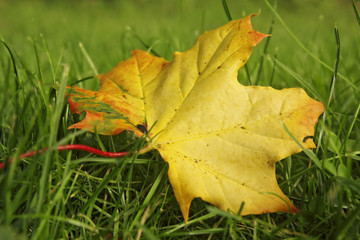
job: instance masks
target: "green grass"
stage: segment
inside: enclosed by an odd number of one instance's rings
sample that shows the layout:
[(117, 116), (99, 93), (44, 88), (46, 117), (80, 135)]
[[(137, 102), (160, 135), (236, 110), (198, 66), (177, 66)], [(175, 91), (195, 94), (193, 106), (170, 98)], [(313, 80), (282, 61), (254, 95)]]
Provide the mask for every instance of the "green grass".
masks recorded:
[[(239, 81), (244, 84), (270, 85), (276, 88), (301, 86), (314, 98), (324, 103), (326, 109), (317, 126), (315, 138), (317, 148), (288, 157), (277, 164), (278, 184), (300, 210), (296, 215), (278, 213), (241, 217), (218, 209), (198, 199), (191, 204), (189, 223), (185, 224), (167, 177), (167, 165), (156, 151), (141, 155), (134, 155), (119, 159), (104, 158), (77, 151), (57, 152), (55, 146), (72, 143), (79, 143), (111, 151), (129, 151), (133, 153), (145, 146), (143, 140), (124, 133), (117, 136), (101, 136), (81, 131), (71, 131), (66, 128), (79, 120), (79, 116), (72, 115), (64, 98), (64, 86), (80, 81), (77, 85), (91, 90), (99, 86), (94, 74), (104, 73), (129, 56), (131, 49), (149, 49), (171, 61), (172, 52), (188, 50), (198, 34), (226, 23), (227, 19), (221, 0), (207, 1), (144, 1), (79, 1), (72, 3), (65, 1), (0, 1), (0, 129), (0, 162), (14, 156), (14, 162), (0, 171), (0, 239), (137, 239), (141, 236), (145, 239), (360, 239), (360, 163), (360, 70), (359, 66), (360, 46), (360, 23), (351, 1), (277, 1), (276, 10), (272, 9), (273, 2), (259, 1), (228, 1), (229, 11), (233, 19), (261, 10), (261, 14), (252, 20), (254, 28), (265, 33), (272, 31), (272, 36), (258, 45), (254, 50), (246, 68), (239, 70)], [(50, 147), (46, 153), (21, 160), (17, 158), (21, 152)], [(360, 5), (357, 1), (354, 5), (360, 11)]]

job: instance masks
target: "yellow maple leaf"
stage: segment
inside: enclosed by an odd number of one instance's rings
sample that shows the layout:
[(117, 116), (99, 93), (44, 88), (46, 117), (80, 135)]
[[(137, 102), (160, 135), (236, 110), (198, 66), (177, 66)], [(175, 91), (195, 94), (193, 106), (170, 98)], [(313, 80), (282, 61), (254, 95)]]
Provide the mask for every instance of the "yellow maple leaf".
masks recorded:
[(237, 70), (245, 64), (249, 57), (253, 47), (266, 36), (252, 29), (249, 16), (242, 19), (230, 22), (219, 28), (202, 34), (191, 49), (182, 53), (176, 52), (172, 61), (168, 62), (161, 58), (155, 57), (143, 51), (135, 50), (130, 58), (121, 63), (109, 73), (100, 76), (101, 87), (99, 91), (90, 91), (77, 88), (69, 91), (69, 100), (74, 112), (86, 111), (87, 115), (83, 121), (70, 127), (92, 130), (96, 127), (100, 134), (115, 134), (125, 130), (131, 130), (140, 136), (146, 126), (151, 127), (148, 146), (141, 153), (157, 148), (163, 158), (169, 165), (169, 179), (185, 220), (188, 220), (189, 207), (193, 199), (198, 197), (224, 210), (238, 211), (243, 202), (242, 215), (284, 211), (297, 212), (296, 208), (278, 186), (275, 174), (275, 163), (290, 155), (302, 151), (297, 143), (287, 134), (282, 124), (286, 125), (295, 138), (306, 148), (314, 148), (313, 135), (318, 116), (323, 112), (323, 105), (307, 96), (304, 90), (297, 88), (277, 90), (270, 87), (244, 86), (237, 81)]

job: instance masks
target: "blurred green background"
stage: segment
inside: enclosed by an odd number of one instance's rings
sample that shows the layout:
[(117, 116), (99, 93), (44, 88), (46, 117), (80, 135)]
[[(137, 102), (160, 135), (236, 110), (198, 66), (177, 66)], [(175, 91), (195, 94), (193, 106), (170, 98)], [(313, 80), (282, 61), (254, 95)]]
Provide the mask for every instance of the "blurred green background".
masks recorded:
[[(29, 1), (11, 0), (0, 0), (0, 36), (11, 46), (16, 47), (19, 55), (26, 55), (28, 51), (33, 51), (32, 44), (25, 44), (42, 34), (46, 40), (50, 51), (55, 57), (59, 55), (63, 46), (80, 42), (87, 48), (97, 66), (109, 68), (119, 61), (129, 56), (129, 49), (144, 48), (135, 35), (158, 52), (163, 57), (170, 59), (173, 51), (183, 51), (189, 48), (197, 36), (202, 32), (224, 24), (227, 20), (220, 0), (80, 0), (76, 1), (42, 0)], [(335, 24), (339, 27), (343, 43), (347, 45), (347, 39), (351, 37), (353, 31), (360, 31), (355, 22), (355, 16), (349, 0), (277, 0), (277, 9), (288, 25), (294, 32), (310, 49), (323, 54), (328, 51), (328, 42), (335, 44), (333, 29)], [(253, 20), (253, 27), (262, 32), (268, 32), (273, 18), (272, 13), (263, 0), (227, 0), (233, 18), (240, 18), (246, 15), (261, 11), (260, 15)], [(281, 25), (275, 24), (273, 34), (273, 49), (278, 48), (281, 55), (282, 51), (287, 54), (289, 50), (293, 51), (294, 44)], [(311, 46), (313, 42), (321, 42), (315, 46)]]

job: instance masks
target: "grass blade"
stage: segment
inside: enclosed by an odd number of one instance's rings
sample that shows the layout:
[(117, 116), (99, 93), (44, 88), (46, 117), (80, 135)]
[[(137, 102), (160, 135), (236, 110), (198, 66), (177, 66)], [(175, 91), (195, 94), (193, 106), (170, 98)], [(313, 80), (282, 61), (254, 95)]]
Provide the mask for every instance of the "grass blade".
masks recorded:
[(39, 36), (41, 36), (43, 43), (48, 59), (52, 75), (53, 79), (53, 83), (56, 83), (56, 79), (54, 67), (51, 56), (50, 55), (50, 54), (46, 40), (42, 34)]
[(85, 48), (83, 44), (81, 43), (83, 42), (79, 42), (79, 46), (81, 51), (85, 57), (93, 72), (96, 77), (99, 74), (97, 69), (96, 69), (95, 65)]
[(323, 102), (320, 94), (315, 90), (313, 86), (303, 79), (302, 77), (292, 70), (279, 60), (275, 58), (272, 58), (274, 62), (274, 65), (276, 62), (276, 65), (282, 68), (289, 74), (301, 85), (314, 96), (322, 102)]
[(9, 54), (12, 61), (13, 68), (16, 78), (16, 89), (19, 89), (19, 77), (17, 67), (16, 65), (14, 56), (9, 46), (2, 40), (1, 41), (7, 50)]
[(149, 205), (150, 201), (154, 195), (154, 194), (162, 179), (166, 171), (164, 171), (168, 168), (164, 167), (161, 171), (160, 173), (153, 184), (146, 197), (142, 204), (141, 210), (138, 211), (129, 228), (129, 232), (130, 231), (134, 228), (135, 225), (139, 223), (139, 220), (148, 205)]
[(355, 0), (352, 0), (352, 4), (354, 11), (355, 16), (360, 27), (360, 17), (355, 4)]
[[(301, 42), (291, 30), (287, 25), (280, 15), (277, 12), (271, 5), (268, 0), (265, 0), (265, 2), (281, 24), (282, 24), (285, 29), (289, 34), (295, 41), (306, 53), (323, 66), (327, 69), (331, 71), (333, 71), (333, 68), (319, 58), (315, 55), (307, 48)], [(340, 77), (348, 83), (354, 90), (358, 92), (359, 91), (359, 87), (356, 85), (348, 78), (344, 75), (340, 73), (338, 73), (339, 77)]]
[(140, 43), (142, 45), (147, 49), (147, 51), (154, 55), (158, 57), (162, 56), (154, 50), (153, 47), (154, 44), (151, 45), (145, 42), (133, 28), (128, 27), (127, 30), (128, 28), (128, 30)]
[(223, 8), (227, 17), (228, 21), (231, 21), (232, 19), (230, 12), (228, 7), (227, 2), (226, 0), (222, 0), (222, 2)]
[[(257, 75), (255, 80), (254, 85), (258, 85), (260, 79), (261, 73), (263, 69), (263, 64), (264, 60), (267, 50), (269, 43), (271, 39), (271, 37), (267, 37), (266, 40), (264, 48), (262, 53), (260, 57), (259, 69), (258, 70)], [(274, 18), (271, 23), (270, 30), (269, 28), (268, 34), (271, 35), (275, 21)]]
[[(270, 36), (266, 38), (265, 46), (264, 46), (262, 54), (261, 54), (259, 67), (255, 81), (254, 85), (258, 85), (260, 78), (261, 73), (263, 69), (263, 64), (264, 60), (267, 50), (269, 43), (271, 39), (271, 36)], [(271, 35), (272, 33), (275, 22), (275, 19), (273, 18), (269, 28), (268, 35)], [(275, 0), (274, 3), (274, 9), (277, 9), (277, 0)], [(272, 83), (272, 80), (271, 81)]]
[(327, 105), (328, 109), (329, 108), (331, 101), (334, 97), (334, 92), (336, 80), (338, 69), (339, 62), (340, 58), (340, 38), (338, 29), (335, 25), (335, 30), (334, 28), (336, 41), (337, 48), (336, 59), (333, 72), (332, 80), (330, 86), (330, 91), (328, 100)]
[(324, 170), (322, 165), (319, 159), (314, 153), (315, 152), (310, 151), (310, 150), (305, 148), (293, 135), (283, 122), (281, 122), (282, 125), (284, 129), (287, 133), (296, 143), (302, 150), (315, 164), (319, 169)]

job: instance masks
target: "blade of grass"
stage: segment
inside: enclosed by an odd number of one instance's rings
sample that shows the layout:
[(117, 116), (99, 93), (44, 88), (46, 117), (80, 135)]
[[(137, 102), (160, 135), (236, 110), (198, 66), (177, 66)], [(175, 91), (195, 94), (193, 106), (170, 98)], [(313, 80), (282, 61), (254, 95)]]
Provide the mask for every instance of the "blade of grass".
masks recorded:
[(83, 78), (76, 81), (70, 84), (69, 86), (74, 86), (80, 83), (88, 80), (93, 78), (97, 78), (94, 76), (89, 76), (84, 78)]
[(342, 144), (342, 149), (340, 149), (344, 152), (346, 152), (346, 143), (350, 137), (350, 135), (354, 127), (356, 121), (358, 121), (358, 119), (360, 108), (360, 103), (359, 103), (356, 110), (355, 111), (353, 118), (353, 119), (348, 130), (346, 134), (346, 136), (344, 140), (345, 141), (343, 145)]
[(79, 47), (81, 51), (85, 57), (85, 58), (90, 66), (95, 76), (99, 75), (98, 71), (95, 66), (95, 65), (92, 60), (85, 48), (82, 42), (79, 42)]
[(335, 64), (334, 65), (333, 74), (330, 86), (330, 90), (327, 106), (329, 108), (331, 101), (335, 96), (334, 97), (335, 91), (334, 93), (336, 80), (337, 75), (339, 62), (340, 58), (340, 38), (338, 28), (335, 26), (334, 30), (335, 32), (336, 43), (337, 47)]
[(302, 150), (315, 164), (319, 169), (323, 171), (324, 170), (322, 165), (319, 159), (311, 150), (307, 149), (296, 139), (283, 122), (281, 122), (282, 125), (284, 129), (287, 133), (295, 142)]
[[(60, 121), (60, 118), (64, 104), (65, 94), (65, 87), (66, 87), (69, 74), (69, 66), (64, 65), (64, 70), (60, 82), (60, 86), (57, 97), (56, 102), (54, 113), (51, 119), (50, 118), (51, 123), (50, 128), (50, 134), (48, 142), (48, 146), (54, 146), (55, 144), (58, 130)], [(44, 163), (44, 165), (41, 172), (41, 176), (39, 182), (39, 189), (38, 202), (36, 208), (36, 213), (41, 214), (44, 210), (44, 203), (46, 198), (46, 194), (48, 185), (49, 174), (51, 166), (51, 164), (54, 160), (51, 154), (54, 152), (50, 150), (46, 152)], [(41, 219), (40, 225), (47, 223), (47, 219)], [(41, 234), (41, 229), (36, 229), (36, 234)]]
[(138, 211), (131, 224), (128, 230), (130, 232), (132, 231), (135, 226), (135, 225), (139, 223), (139, 220), (146, 208), (149, 204), (151, 199), (153, 198), (154, 194), (160, 183), (166, 171), (167, 167), (164, 167), (161, 171), (160, 173), (153, 184), (142, 204), (142, 205)]
[(272, 86), (273, 81), (275, 73), (276, 67), (277, 53), (278, 49), (276, 49), (273, 59), (273, 65), (271, 74), (269, 84), (269, 86)]
[(14, 56), (9, 46), (2, 40), (1, 41), (3, 45), (4, 45), (8, 52), (12, 61), (12, 62), (14, 73), (16, 77), (16, 89), (20, 88), (19, 87), (19, 82), (18, 84), (19, 78), (17, 67), (16, 65)]
[[(86, 212), (88, 217), (90, 217), (94, 206), (94, 203), (97, 197), (106, 186), (106, 185), (110, 180), (114, 179), (114, 177), (117, 173), (122, 171), (122, 170), (126, 165), (124, 160), (121, 164), (117, 164), (107, 176), (103, 178), (101, 182), (97, 187), (96, 191), (93, 193), (91, 197), (85, 204), (82, 208), (81, 212)], [(143, 148), (144, 143), (145, 139), (140, 139), (136, 146), (135, 145), (132, 151), (129, 151), (134, 153), (130, 156), (134, 161), (137, 157), (139, 152), (139, 148)], [(132, 164), (133, 166), (133, 161)]]
[[(260, 57), (259, 66), (254, 84), (254, 85), (258, 85), (260, 79), (261, 73), (263, 70), (263, 64), (264, 60), (267, 50), (271, 37), (267, 37), (266, 40), (265, 45), (263, 49), (263, 51)], [(273, 26), (275, 22), (274, 18), (271, 23), (270, 30), (269, 28), (268, 34), (271, 35), (273, 28)]]
[(223, 8), (227, 17), (228, 21), (231, 21), (232, 19), (230, 12), (228, 7), (227, 2), (226, 0), (222, 0), (222, 2)]
[[(315, 55), (308, 49), (301, 42), (296, 36), (293, 32), (287, 25), (280, 15), (277, 12), (271, 5), (268, 0), (265, 0), (265, 2), (270, 9), (274, 14), (278, 20), (289, 34), (295, 41), (306, 53), (323, 66), (327, 69), (331, 71), (333, 71), (333, 68), (319, 58)], [(356, 85), (348, 78), (342, 74), (340, 73), (338, 73), (339, 77), (340, 77), (348, 83), (354, 90), (358, 92), (359, 91), (359, 87)]]
[[(25, 147), (34, 127), (35, 127), (38, 114), (37, 112), (33, 113), (33, 116), (28, 120), (27, 127), (24, 134), (21, 127), (17, 127), (18, 123), (23, 121), (24, 116), (20, 114), (26, 111), (30, 104), (31, 95), (26, 96), (23, 106), (18, 100), (18, 97), (15, 97), (14, 101), (14, 105), (18, 108), (14, 114), (13, 117), (15, 121), (13, 121), (13, 126), (16, 130), (11, 132), (8, 138), (9, 142), (20, 136), (22, 140), (17, 145), (16, 151), (14, 157), (14, 162), (5, 172), (4, 181), (2, 185), (2, 190), (4, 193), (1, 197), (3, 198), (4, 204), (4, 220), (5, 224), (9, 224), (12, 220), (13, 216), (13, 210), (14, 210), (12, 202), (13, 201), (12, 197), (13, 197), (11, 189), (12, 184), (16, 178), (16, 174), (17, 162), (19, 159), (19, 154)], [(4, 41), (3, 43), (9, 52), (12, 60), (13, 68), (14, 72), (16, 72), (16, 78), (18, 78), (17, 72), (17, 68), (15, 60), (12, 52), (10, 48), (9, 48)], [(10, 148), (12, 148), (11, 144), (10, 142)], [(16, 84), (18, 85), (17, 79)], [(2, 163), (2, 165), (6, 163)]]
[(352, 0), (352, 4), (354, 11), (355, 16), (360, 27), (360, 17), (355, 4), (355, 0)]
[(81, 210), (81, 212), (86, 212), (88, 217), (91, 217), (91, 214), (94, 207), (94, 203), (99, 194), (101, 193), (106, 186), (109, 181), (113, 179), (114, 179), (115, 175), (118, 174), (125, 165), (125, 164), (121, 163), (123, 164), (118, 164), (114, 167), (113, 167), (111, 172), (103, 178), (101, 182), (97, 187), (96, 191), (92, 194), (90, 199), (88, 199), (84, 205)]
[[(178, 230), (183, 228), (188, 227), (192, 224), (212, 218), (217, 215), (215, 214), (217, 213), (211, 212), (207, 214), (194, 219), (190, 220), (186, 223), (182, 223), (175, 225), (166, 227), (171, 229), (166, 231), (166, 232), (159, 234), (159, 237), (163, 237), (172, 235), (172, 233), (174, 233)], [(207, 207), (216, 209), (219, 211), (223, 211), (217, 208), (211, 207), (207, 206)]]
[(154, 44), (151, 45), (145, 42), (137, 33), (133, 28), (129, 27), (127, 29), (140, 43), (142, 45), (147, 49), (147, 51), (154, 55), (158, 57), (160, 57), (160, 56), (153, 48), (153, 46)]
[(40, 65), (40, 60), (39, 53), (38, 51), (36, 42), (34, 38), (32, 39), (33, 43), (34, 49), (36, 60), (38, 71), (39, 78), (39, 82), (37, 86), (39, 90), (43, 100), (45, 106), (47, 106), (48, 102), (46, 98), (45, 97), (43, 86), (41, 83), (43, 83), (44, 79), (43, 77), (43, 73), (42, 69)]
[(48, 204), (45, 212), (44, 217), (40, 223), (36, 230), (32, 236), (33, 239), (39, 239), (43, 234), (43, 230), (47, 223), (51, 215), (51, 213), (56, 204), (60, 201), (65, 197), (63, 191), (69, 181), (72, 174), (70, 173), (69, 175), (68, 173), (62, 181), (61, 184), (57, 190), (55, 195), (53, 199), (52, 198), (49, 204)]
[[(80, 221), (70, 218), (65, 217), (48, 215), (42, 214), (24, 214), (20, 215), (17, 215), (14, 217), (22, 219), (24, 218), (33, 219), (37, 219), (37, 218), (41, 219), (46, 218), (49, 220), (53, 220), (65, 222), (75, 226), (77, 226), (96, 233), (100, 230), (99, 227), (92, 226), (84, 223)], [(42, 237), (37, 239), (43, 239), (43, 236), (40, 236)]]
[[(271, 39), (271, 36), (270, 36), (266, 38), (265, 47), (264, 45), (263, 51), (260, 57), (260, 62), (259, 67), (255, 81), (254, 85), (258, 85), (260, 78), (261, 73), (263, 69), (263, 64), (264, 60), (267, 50), (269, 43)], [(272, 33), (275, 22), (275, 21), (274, 17), (271, 22), (270, 27), (268, 33), (268, 35), (271, 35)], [(274, 3), (274, 8), (276, 11), (277, 7), (277, 0), (275, 0)], [(276, 56), (275, 57), (276, 59)]]
[(56, 83), (56, 77), (53, 64), (52, 59), (50, 55), (50, 54), (46, 40), (42, 34), (40, 34), (41, 39), (42, 39), (46, 54), (47, 54), (48, 59), (53, 79), (53, 83)]
[(277, 65), (283, 69), (289, 74), (301, 85), (314, 96), (322, 102), (323, 102), (321, 95), (316, 91), (312, 85), (305, 80), (298, 74), (292, 70), (279, 60), (273, 57), (270, 58), (274, 61), (274, 65), (276, 63)]
[(249, 86), (253, 85), (252, 84), (251, 77), (249, 71), (247, 63), (246, 65), (245, 63), (244, 67), (247, 79)]
[[(336, 54), (336, 58), (334, 66), (332, 78), (330, 86), (329, 96), (325, 110), (322, 117), (323, 121), (323, 123), (326, 123), (327, 119), (327, 115), (330, 110), (330, 104), (332, 99), (334, 95), (335, 85), (338, 72), (338, 66), (340, 59), (340, 38), (338, 30), (339, 29), (335, 26), (334, 30), (335, 34), (337, 49)], [(320, 145), (324, 132), (324, 128), (322, 128), (319, 133), (318, 144), (316, 145)], [(317, 149), (317, 153), (319, 150), (320, 149)]]

